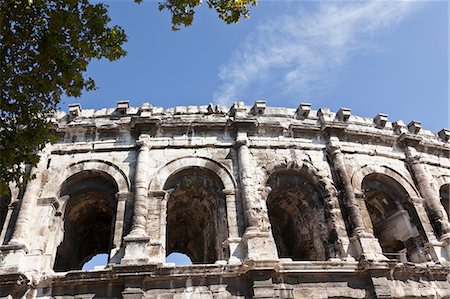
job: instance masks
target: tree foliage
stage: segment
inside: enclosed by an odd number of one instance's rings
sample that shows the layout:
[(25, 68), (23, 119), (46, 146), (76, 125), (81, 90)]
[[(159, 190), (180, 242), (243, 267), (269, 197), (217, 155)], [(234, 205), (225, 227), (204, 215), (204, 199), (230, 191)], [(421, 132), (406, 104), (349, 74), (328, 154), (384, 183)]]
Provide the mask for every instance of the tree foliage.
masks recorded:
[(85, 74), (88, 64), (93, 58), (115, 60), (127, 54), (122, 46), (126, 41), (126, 35), (120, 27), (108, 25), (110, 20), (105, 4), (92, 4), (87, 0), (4, 0), (0, 0), (0, 182), (0, 193), (5, 191), (7, 182), (15, 182), (20, 184), (31, 177), (22, 165), (27, 164), (35, 166), (40, 158), (36, 154), (51, 140), (49, 114), (56, 109), (62, 95), (79, 97), (83, 90), (91, 90), (95, 88), (95, 82)]
[[(242, 18), (249, 18), (249, 8), (257, 5), (257, 0), (206, 0), (207, 4), (210, 9), (214, 9), (218, 13), (218, 17), (228, 24), (237, 23)], [(167, 0), (159, 3), (159, 10), (167, 9), (171, 13), (172, 29), (175, 31), (180, 29), (180, 26), (189, 26), (192, 24), (195, 12), (195, 8), (202, 4), (202, 0)], [(134, 0), (138, 3), (142, 2), (142, 0)]]
[[(49, 115), (55, 110), (63, 95), (78, 97), (83, 91), (96, 89), (94, 80), (86, 75), (87, 66), (91, 60), (105, 58), (111, 61), (118, 59), (126, 54), (122, 46), (128, 40), (122, 28), (109, 25), (110, 19), (107, 12), (107, 6), (101, 3), (93, 4), (86, 0), (0, 0), (0, 194), (8, 193), (7, 184), (14, 181), (19, 187), (31, 177), (24, 165), (36, 166), (39, 159), (37, 154), (51, 140)], [(257, 5), (257, 0), (207, 0), (208, 7), (216, 10), (220, 18), (228, 24), (237, 22), (243, 17), (249, 17), (249, 7)], [(172, 17), (172, 29), (177, 30), (182, 26), (188, 26), (192, 24), (195, 8), (201, 4), (201, 0), (167, 0), (159, 3), (159, 10), (169, 9)], [(139, 3), (143, 0), (134, 0)]]

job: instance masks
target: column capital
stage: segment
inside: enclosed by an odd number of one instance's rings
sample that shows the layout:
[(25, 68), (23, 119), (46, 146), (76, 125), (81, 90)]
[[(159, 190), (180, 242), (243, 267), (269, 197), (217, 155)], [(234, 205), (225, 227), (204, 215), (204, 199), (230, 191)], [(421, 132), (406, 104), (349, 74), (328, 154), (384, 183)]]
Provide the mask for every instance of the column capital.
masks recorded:
[(168, 195), (168, 192), (164, 190), (149, 190), (148, 192), (148, 196), (151, 197), (155, 197), (163, 199)]
[(332, 135), (328, 135), (328, 140), (326, 146), (327, 144), (327, 150), (331, 155), (335, 155), (341, 153), (340, 139), (336, 136)]
[(119, 201), (124, 201), (128, 200), (131, 196), (132, 195), (131, 192), (117, 192), (115, 195), (116, 199)]
[(235, 189), (223, 189), (222, 191), (226, 196), (231, 195), (236, 195), (236, 193), (237, 193)]
[(137, 140), (136, 139), (136, 144), (140, 149), (141, 150), (148, 150), (150, 147), (150, 135), (146, 134), (141, 134)]
[(248, 138), (247, 133), (246, 131), (238, 131), (237, 134), (235, 142), (235, 144), (239, 147), (246, 145), (248, 146), (249, 142)]

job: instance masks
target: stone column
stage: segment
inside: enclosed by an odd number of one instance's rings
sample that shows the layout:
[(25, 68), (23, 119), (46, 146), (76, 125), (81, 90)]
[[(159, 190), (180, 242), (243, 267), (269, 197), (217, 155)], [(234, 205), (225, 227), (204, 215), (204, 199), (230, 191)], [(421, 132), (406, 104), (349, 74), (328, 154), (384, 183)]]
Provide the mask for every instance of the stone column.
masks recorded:
[(236, 197), (235, 190), (223, 190), (226, 198), (226, 206), (228, 229), (228, 237), (225, 243), (229, 248), (230, 254), (229, 263), (231, 264), (235, 263), (239, 263), (245, 258), (245, 254), (242, 249), (242, 246), (239, 246), (241, 239), (239, 236), (237, 220), (236, 205)]
[(139, 147), (137, 158), (135, 178), (134, 191), (134, 211), (132, 229), (129, 236), (146, 236), (146, 231), (145, 233), (147, 219), (148, 207), (148, 184), (149, 184), (146, 173), (147, 173), (149, 161), (149, 147), (145, 141), (140, 138), (138, 142)]
[(416, 150), (414, 147), (407, 145), (405, 149), (406, 161), (415, 180), (419, 191), (423, 199), (424, 205), (437, 238), (443, 243), (443, 245), (439, 245), (434, 242), (430, 242), (430, 245), (434, 247), (438, 259), (442, 256), (441, 252), (444, 251), (444, 256), (448, 261), (450, 257), (450, 227), (446, 212), (440, 201), (439, 192), (434, 187), (431, 175), (426, 170), (421, 160), (420, 154)]
[(421, 162), (421, 158), (414, 147), (407, 146), (405, 151), (406, 155), (406, 161), (417, 183), (417, 186), (421, 195), (425, 200), (425, 206), (429, 215), (433, 227), (438, 230), (439, 235), (440, 239), (446, 239), (450, 238), (450, 228), (445, 210), (440, 201), (439, 192), (434, 189), (431, 176), (426, 170)]
[(248, 140), (246, 132), (239, 132), (235, 142), (238, 147), (238, 153), (239, 173), (242, 196), (244, 208), (244, 213), (247, 227), (242, 240), (246, 243), (247, 255), (247, 259), (254, 260), (274, 260), (278, 258), (276, 246), (270, 230), (270, 224), (268, 218), (268, 214), (264, 215), (265, 210), (262, 205), (262, 199), (258, 195), (255, 178), (252, 172), (253, 166), (251, 162), (252, 158), (248, 145)]
[(338, 176), (343, 188), (346, 207), (347, 207), (352, 221), (353, 229), (353, 234), (358, 234), (365, 233), (365, 228), (363, 220), (361, 215), (359, 209), (351, 181), (348, 175), (344, 159), (344, 155), (340, 149), (338, 137), (332, 136), (329, 140), (327, 144), (327, 150), (331, 157), (335, 171)]
[(124, 225), (124, 219), (125, 213), (126, 203), (129, 198), (131, 194), (128, 192), (121, 193), (116, 193), (115, 197), (116, 197), (117, 202), (115, 222), (114, 229), (113, 241), (113, 245), (110, 254), (110, 263), (120, 263), (120, 257), (118, 260), (115, 255), (120, 255), (119, 251), (120, 252), (122, 240)]
[(259, 231), (261, 224), (260, 209), (256, 192), (254, 177), (252, 174), (251, 155), (248, 145), (247, 133), (238, 133), (238, 136), (236, 140), (236, 144), (238, 147), (238, 152), (239, 174), (241, 186), (241, 191), (244, 207), (244, 214), (247, 226), (247, 231)]
[(31, 172), (31, 176), (36, 178), (29, 181), (27, 184), (25, 193), (21, 203), (19, 212), (14, 231), (11, 239), (8, 244), (17, 246), (22, 247), (27, 251), (28, 251), (29, 242), (28, 239), (30, 231), (32, 227), (32, 221), (36, 215), (34, 213), (42, 182), (42, 173), (45, 169), (47, 162), (47, 156), (40, 156), (40, 160), (37, 165), (37, 166), (33, 168)]
[(139, 146), (137, 158), (134, 187), (134, 209), (132, 227), (131, 232), (124, 238), (125, 248), (125, 253), (121, 263), (126, 264), (137, 264), (146, 263), (149, 261), (148, 250), (148, 244), (150, 239), (146, 233), (146, 229), (148, 213), (148, 186), (147, 173), (149, 161), (149, 148), (147, 140), (150, 136), (142, 134), (136, 144)]
[(344, 158), (344, 155), (340, 149), (339, 138), (335, 136), (329, 136), (329, 139), (327, 143), (327, 151), (331, 158), (332, 166), (336, 173), (343, 189), (345, 205), (348, 210), (353, 230), (351, 240), (357, 255), (370, 260), (384, 260), (387, 259), (383, 256), (381, 247), (377, 239), (371, 234), (366, 231), (364, 223), (355, 193), (349, 176), (347, 170)]
[(166, 254), (165, 249), (166, 239), (166, 203), (167, 193), (163, 190), (149, 190), (149, 198), (148, 219), (147, 232), (150, 239), (149, 251), (150, 263), (164, 263)]
[(226, 198), (226, 203), (227, 219), (229, 235), (230, 238), (238, 238), (239, 236), (237, 222), (237, 218), (235, 196), (235, 190), (223, 190), (224, 193)]

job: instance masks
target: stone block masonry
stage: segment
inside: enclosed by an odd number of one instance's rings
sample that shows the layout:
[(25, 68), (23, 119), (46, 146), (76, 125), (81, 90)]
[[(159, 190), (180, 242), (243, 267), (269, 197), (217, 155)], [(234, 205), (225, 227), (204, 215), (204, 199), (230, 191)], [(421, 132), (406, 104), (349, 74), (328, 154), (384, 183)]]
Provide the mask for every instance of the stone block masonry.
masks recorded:
[[(269, 107), (260, 99), (252, 107), (238, 101), (229, 107), (219, 105), (178, 107), (165, 109), (146, 103), (139, 107), (130, 107), (127, 101), (120, 101), (115, 109), (87, 110), (76, 104), (70, 106), (69, 113), (57, 112), (52, 119), (58, 142), (48, 146), (40, 153), (41, 161), (31, 172), (37, 176), (21, 191), (11, 184), (9, 195), (0, 197), (0, 298), (354, 298), (450, 298), (450, 226), (449, 222), (450, 166), (450, 144), (446, 128), (435, 134), (423, 128), (420, 122), (389, 121), (388, 116), (380, 113), (373, 118), (355, 117), (347, 107), (334, 112), (326, 108), (315, 109), (305, 102), (295, 109)], [(88, 271), (81, 270), (85, 263), (97, 254), (108, 254), (108, 264), (105, 268)], [(174, 252), (184, 253), (192, 260), (192, 266), (176, 266), (166, 262), (166, 256)]]

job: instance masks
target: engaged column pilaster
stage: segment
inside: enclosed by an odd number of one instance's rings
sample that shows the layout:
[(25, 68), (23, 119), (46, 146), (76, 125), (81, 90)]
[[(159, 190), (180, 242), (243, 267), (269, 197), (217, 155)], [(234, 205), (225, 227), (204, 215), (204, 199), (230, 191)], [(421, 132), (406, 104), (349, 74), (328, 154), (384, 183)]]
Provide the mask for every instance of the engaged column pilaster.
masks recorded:
[(134, 188), (134, 210), (131, 232), (124, 238), (125, 248), (125, 254), (121, 262), (126, 264), (149, 263), (148, 246), (150, 239), (146, 232), (146, 228), (148, 215), (148, 183), (147, 172), (149, 161), (149, 147), (148, 142), (149, 136), (145, 134), (142, 134), (137, 142), (139, 147), (137, 157), (135, 177)]
[[(387, 260), (382, 253), (382, 249), (377, 239), (371, 234), (366, 231), (362, 215), (361, 214), (356, 196), (347, 171), (343, 154), (340, 148), (340, 142), (338, 137), (334, 136), (329, 136), (329, 139), (327, 143), (327, 149), (332, 161), (332, 166), (334, 169), (342, 186), (344, 193), (344, 204), (348, 210), (353, 230), (352, 232), (351, 239), (357, 255), (369, 260)], [(358, 200), (364, 200), (362, 197)]]
[(11, 239), (8, 244), (24, 248), (27, 252), (29, 243), (28, 234), (30, 232), (31, 224), (31, 220), (34, 216), (34, 213), (42, 182), (42, 173), (45, 169), (47, 162), (47, 156), (42, 155), (37, 165), (37, 166), (32, 169), (31, 173), (31, 177), (36, 177), (27, 183), (26, 190), (21, 204), (17, 220), (13, 234)]
[(405, 151), (406, 157), (406, 161), (416, 182), (418, 188), (423, 200), (424, 205), (437, 238), (444, 244), (442, 245), (434, 245), (435, 252), (440, 259), (442, 255), (440, 250), (444, 250), (445, 254), (444, 255), (447, 260), (450, 258), (450, 226), (446, 212), (440, 201), (439, 192), (434, 189), (431, 176), (427, 171), (422, 163), (420, 155), (414, 147), (407, 145)]
[(270, 230), (270, 224), (268, 221), (268, 215), (263, 214), (268, 212), (263, 207), (263, 203), (256, 188), (255, 176), (252, 173), (253, 166), (251, 163), (252, 157), (248, 145), (248, 140), (246, 132), (238, 132), (236, 142), (238, 149), (239, 175), (243, 202), (245, 219), (247, 223), (247, 228), (242, 239), (246, 242), (247, 255), (247, 259), (252, 260), (273, 260), (278, 258), (276, 246)]

